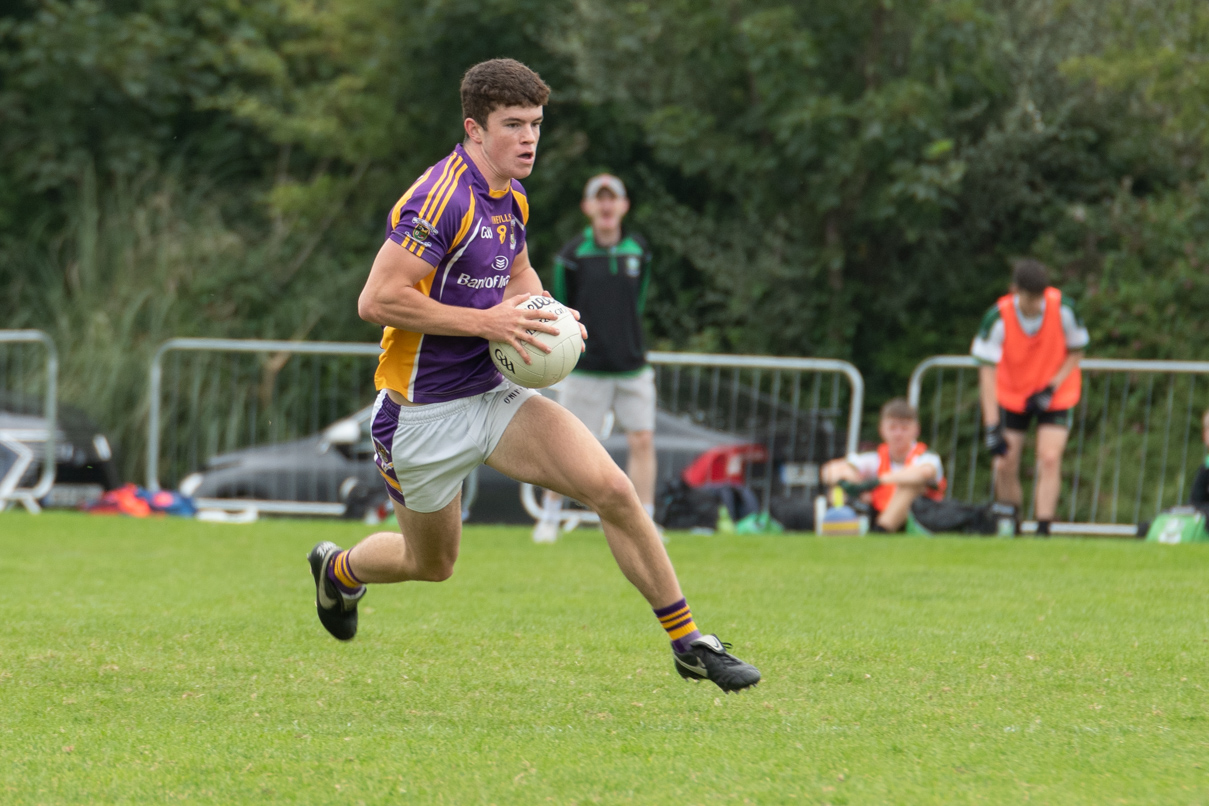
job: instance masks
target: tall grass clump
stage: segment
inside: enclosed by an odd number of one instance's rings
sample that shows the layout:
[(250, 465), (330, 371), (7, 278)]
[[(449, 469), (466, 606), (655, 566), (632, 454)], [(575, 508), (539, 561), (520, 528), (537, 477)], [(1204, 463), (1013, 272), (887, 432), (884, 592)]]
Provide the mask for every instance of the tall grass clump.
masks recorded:
[(60, 400), (88, 410), (117, 445), (123, 475), (130, 479), (139, 478), (146, 439), (147, 379), (150, 359), (158, 345), (173, 336), (228, 336), (246, 328), (236, 315), (241, 283), (258, 274), (259, 266), (270, 259), (275, 244), (256, 244), (225, 221), (216, 189), (204, 185), (188, 187), (171, 172), (152, 172), (133, 180), (119, 178), (102, 188), (91, 170), (82, 178), (69, 220), (47, 228), (51, 234), (41, 239), (33, 233), (23, 247), (10, 251), (10, 260), (27, 264), (16, 275), (34, 278), (15, 290), (7, 327), (35, 327), (49, 332), (60, 352)]

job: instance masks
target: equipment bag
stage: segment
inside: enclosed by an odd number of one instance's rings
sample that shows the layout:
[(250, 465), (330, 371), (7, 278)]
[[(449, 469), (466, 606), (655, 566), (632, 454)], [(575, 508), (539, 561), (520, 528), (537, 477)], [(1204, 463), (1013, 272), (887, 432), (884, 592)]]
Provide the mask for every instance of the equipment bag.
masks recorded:
[(658, 504), (655, 521), (669, 530), (684, 530), (696, 528), (713, 529), (717, 527), (720, 506), (727, 509), (732, 522), (738, 522), (748, 515), (759, 510), (759, 500), (748, 487), (733, 485), (709, 485), (695, 488), (682, 480), (676, 480), (664, 488), (658, 498)]
[(1209, 541), (1209, 532), (1206, 531), (1205, 514), (1197, 508), (1184, 506), (1169, 509), (1159, 514), (1151, 524), (1145, 538), (1146, 542), (1173, 544)]
[(1016, 530), (1016, 508), (1011, 505), (996, 503), (976, 505), (949, 500), (936, 501), (921, 495), (912, 504), (907, 527), (907, 533), (922, 534), (951, 533), (1012, 536)]

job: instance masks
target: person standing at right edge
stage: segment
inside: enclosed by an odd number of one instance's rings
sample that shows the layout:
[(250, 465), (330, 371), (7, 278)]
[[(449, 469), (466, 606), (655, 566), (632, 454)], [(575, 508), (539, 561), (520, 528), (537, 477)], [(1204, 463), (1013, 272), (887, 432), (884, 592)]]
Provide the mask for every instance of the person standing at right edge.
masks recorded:
[(1061, 488), (1061, 466), (1072, 420), (1072, 410), (1081, 398), (1081, 375), (1078, 364), (1090, 339), (1088, 332), (1069, 300), (1049, 284), (1047, 267), (1037, 260), (1024, 259), (1014, 262), (1011, 289), (985, 314), (970, 351), (980, 363), (979, 379), (986, 447), (992, 453), (996, 501), (1022, 507), (1023, 492), (1020, 480), (1020, 462), (1030, 422), (1036, 420), (1037, 481), (1035, 507), (1038, 536), (1049, 536)]

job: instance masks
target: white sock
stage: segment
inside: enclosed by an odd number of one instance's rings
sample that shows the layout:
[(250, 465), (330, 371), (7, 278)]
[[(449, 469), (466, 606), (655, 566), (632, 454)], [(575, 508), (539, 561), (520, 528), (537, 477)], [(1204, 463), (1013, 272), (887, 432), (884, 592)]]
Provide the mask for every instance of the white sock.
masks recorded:
[(551, 522), (559, 523), (562, 507), (562, 497), (552, 497), (548, 496), (544, 498), (543, 507), (542, 519)]

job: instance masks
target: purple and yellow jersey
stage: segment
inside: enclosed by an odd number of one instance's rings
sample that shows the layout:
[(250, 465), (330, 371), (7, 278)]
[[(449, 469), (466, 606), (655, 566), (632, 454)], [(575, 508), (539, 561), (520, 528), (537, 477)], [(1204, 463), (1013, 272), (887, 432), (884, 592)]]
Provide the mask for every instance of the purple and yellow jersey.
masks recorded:
[[(386, 237), (434, 267), (414, 288), (443, 304), (487, 310), (501, 302), (511, 274), (512, 263), (524, 247), (529, 205), (523, 187), (513, 179), (510, 190), (493, 191), (459, 143), (450, 155), (425, 171), (391, 209)], [(377, 389), (390, 388), (415, 403), (432, 403), (472, 396), (492, 389), (503, 380), (489, 358), (487, 341), (482, 338), (423, 334), (386, 326), (381, 340), (382, 352), (374, 379)]]

